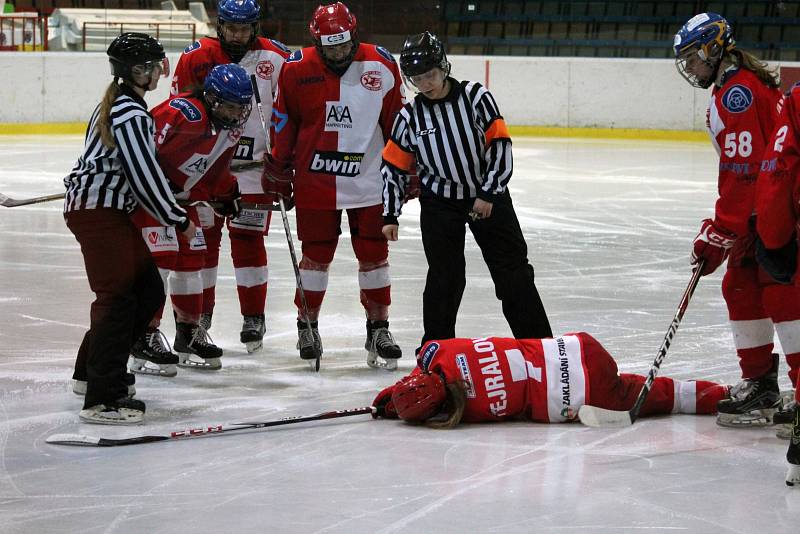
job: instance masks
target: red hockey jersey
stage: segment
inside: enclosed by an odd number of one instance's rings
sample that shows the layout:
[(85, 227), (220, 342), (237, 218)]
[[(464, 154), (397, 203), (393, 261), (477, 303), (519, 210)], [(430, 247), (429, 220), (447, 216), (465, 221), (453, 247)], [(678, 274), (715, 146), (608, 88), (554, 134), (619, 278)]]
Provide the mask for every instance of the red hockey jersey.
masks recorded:
[(327, 68), (313, 46), (294, 52), (288, 59), (279, 80), (279, 88), (273, 111), (273, 157), (280, 164), (291, 165), (295, 171), (295, 201), (298, 207), (314, 209), (343, 209), (382, 204), (383, 181), (380, 170), (382, 148), (390, 133), (394, 118), (405, 102), (398, 66), (389, 51), (375, 45), (361, 43), (348, 70), (340, 77)]
[(759, 214), (757, 221), (758, 233), (767, 248), (778, 249), (787, 244), (795, 231), (800, 212), (800, 85), (795, 85), (784, 101), (776, 129), (765, 151), (757, 186), (757, 210)]
[[(270, 117), (274, 93), (277, 89), (279, 76), (285, 60), (289, 55), (289, 49), (279, 42), (263, 38), (257, 38), (253, 46), (238, 63), (250, 74), (255, 74), (266, 120)], [(171, 94), (175, 95), (194, 86), (202, 86), (209, 71), (216, 65), (232, 63), (232, 59), (222, 48), (217, 38), (204, 37), (185, 49), (178, 62), (172, 81)], [(263, 160), (268, 146), (261, 119), (254, 102), (254, 108), (243, 130), (233, 157), (233, 164)], [(234, 172), (242, 194), (255, 194), (262, 193), (260, 168), (253, 168)]]
[(235, 181), (229, 170), (230, 161), (241, 134), (240, 130), (214, 130), (202, 101), (188, 94), (184, 94), (157, 105), (152, 111), (156, 127), (156, 149), (159, 163), (166, 176), (175, 187), (177, 198), (203, 200), (228, 196), (232, 191)]
[(579, 333), (556, 338), (520, 340), (509, 338), (454, 339), (441, 342), (433, 341), (426, 344), (419, 353), (417, 372), (425, 371), (442, 375), (447, 383), (463, 380), (466, 386), (468, 400), (463, 418), (463, 422), (476, 422), (522, 418), (545, 423), (565, 422), (575, 419), (580, 407), (587, 402), (590, 393), (585, 360), (592, 357), (592, 347), (598, 347), (606, 354), (601, 345), (589, 334)]
[(707, 115), (707, 125), (714, 145), (719, 155), (718, 198), (715, 209), (715, 223), (738, 236), (749, 232), (749, 220), (755, 209), (755, 187), (764, 149), (773, 131), (778, 114), (778, 105), (782, 93), (776, 88), (770, 88), (760, 81), (754, 73), (746, 69), (740, 69), (726, 73), (722, 87), (714, 87)]

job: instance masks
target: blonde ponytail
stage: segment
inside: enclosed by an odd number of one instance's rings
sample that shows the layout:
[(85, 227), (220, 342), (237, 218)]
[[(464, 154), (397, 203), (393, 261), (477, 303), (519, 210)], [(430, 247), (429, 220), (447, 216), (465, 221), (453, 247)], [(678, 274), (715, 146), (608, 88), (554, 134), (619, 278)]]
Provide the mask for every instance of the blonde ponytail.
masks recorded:
[(121, 92), (116, 78), (108, 87), (101, 102), (96, 126), (99, 132), (102, 144), (109, 149), (114, 149), (116, 145), (111, 128), (111, 121), (110, 116), (112, 105)]

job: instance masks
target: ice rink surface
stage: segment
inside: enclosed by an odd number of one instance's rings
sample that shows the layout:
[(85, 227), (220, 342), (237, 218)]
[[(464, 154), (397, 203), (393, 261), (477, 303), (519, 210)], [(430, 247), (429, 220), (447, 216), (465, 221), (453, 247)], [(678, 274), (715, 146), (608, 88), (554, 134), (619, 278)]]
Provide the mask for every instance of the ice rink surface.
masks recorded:
[[(225, 351), (222, 371), (207, 373), (180, 369), (176, 378), (137, 377), (137, 397), (147, 403), (146, 425), (124, 428), (79, 424), (82, 400), (71, 392), (70, 379), (76, 350), (88, 324), (90, 294), (78, 245), (63, 223), (59, 201), (32, 207), (0, 208), (0, 533), (334, 532), (608, 532), (791, 533), (800, 530), (800, 490), (784, 486), (786, 442), (778, 440), (771, 429), (730, 430), (716, 426), (713, 417), (688, 415), (643, 419), (623, 430), (596, 430), (579, 425), (485, 424), (438, 431), (363, 416), (188, 440), (107, 449), (54, 446), (44, 442), (53, 433), (82, 433), (111, 437), (157, 434), (212, 424), (268, 420), (369, 405), (375, 394), (410, 370), (421, 331), (421, 298), (426, 266), (419, 237), (418, 202), (408, 205), (401, 220), (401, 240), (390, 246), (394, 298), (389, 322), (405, 353), (397, 373), (366, 368), (364, 320), (358, 296), (355, 260), (345, 228), (333, 266), (320, 324), (325, 351), (319, 375), (297, 357), (293, 275), (282, 225), (276, 216), (267, 240), (270, 276), (265, 349), (249, 356), (237, 340), (241, 324), (227, 238), (223, 242), (212, 337)], [(585, 330), (597, 337), (617, 359), (622, 371), (647, 373), (689, 279), (688, 252), (700, 220), (711, 215), (716, 194), (716, 156), (709, 143), (517, 139), (511, 191), (536, 273), (536, 281), (556, 334)], [(662, 368), (662, 375), (736, 382), (739, 371), (720, 290), (720, 273), (702, 279)], [(63, 192), (62, 180), (81, 151), (82, 137), (0, 137), (0, 192), (14, 198)], [(467, 237), (468, 283), (457, 324), (459, 336), (510, 335), (476, 244)], [(172, 320), (165, 320), (164, 331), (173, 339)]]

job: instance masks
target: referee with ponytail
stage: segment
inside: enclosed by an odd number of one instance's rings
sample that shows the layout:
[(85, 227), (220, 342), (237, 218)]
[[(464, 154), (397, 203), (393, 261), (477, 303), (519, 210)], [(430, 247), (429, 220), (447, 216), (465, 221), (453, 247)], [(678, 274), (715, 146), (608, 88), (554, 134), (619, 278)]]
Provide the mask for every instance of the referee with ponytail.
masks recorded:
[(156, 159), (153, 120), (143, 99), (145, 92), (156, 88), (160, 76), (170, 74), (162, 45), (147, 34), (125, 33), (116, 38), (107, 49), (114, 79), (89, 121), (85, 139), (84, 152), (64, 181), (66, 188), (64, 215), (66, 223), (80, 245), (90, 287), (97, 297), (91, 306), (90, 327), (79, 349), (74, 375), (76, 394), (86, 385), (84, 406), (79, 417), (86, 422), (110, 424), (126, 424), (142, 422), (146, 404), (128, 396), (126, 365), (133, 341), (141, 335), (157, 310), (164, 304), (165, 294), (160, 275), (140, 232), (131, 221), (129, 214), (139, 204), (165, 225), (175, 227), (187, 237), (193, 237), (196, 229), (174, 197)]
[(502, 303), (503, 312), (515, 338), (552, 338), (549, 321), (534, 282), (534, 271), (527, 258), (527, 249), (507, 186), (513, 170), (511, 143), (507, 129), (494, 99), (488, 90), (476, 82), (458, 81), (450, 76), (450, 66), (441, 43), (435, 35), (427, 32), (406, 38), (399, 64), (404, 77), (420, 91), (396, 116), (390, 138), (384, 149), (381, 169), (384, 179), (384, 234), (390, 242), (398, 239), (398, 219), (409, 181), (408, 176), (416, 171), (421, 183), (421, 233), (428, 269), (423, 301), (424, 343), (430, 340), (455, 338), (456, 317), (466, 283), (464, 250), (467, 225), (481, 250), (494, 283), (496, 296)]

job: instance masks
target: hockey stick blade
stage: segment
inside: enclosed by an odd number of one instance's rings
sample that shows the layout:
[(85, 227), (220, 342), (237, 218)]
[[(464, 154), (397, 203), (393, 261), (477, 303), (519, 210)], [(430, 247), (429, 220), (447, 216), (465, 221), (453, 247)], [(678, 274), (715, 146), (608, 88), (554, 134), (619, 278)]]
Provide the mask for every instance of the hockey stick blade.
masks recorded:
[(602, 428), (619, 428), (629, 426), (634, 424), (629, 411), (615, 411), (588, 405), (584, 405), (579, 410), (579, 418), (581, 423), (589, 427)]
[(238, 423), (223, 425), (211, 425), (204, 427), (178, 430), (165, 435), (144, 435), (118, 439), (97, 437), (78, 434), (55, 434), (44, 440), (48, 443), (58, 445), (97, 447), (109, 447), (141, 444), (162, 441), (170, 441), (209, 436), (213, 436), (240, 430), (253, 430), (275, 426), (338, 418), (373, 413), (376, 409), (370, 406), (364, 407), (325, 412), (308, 416), (294, 416), (272, 421)]

